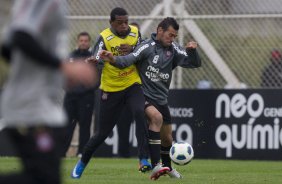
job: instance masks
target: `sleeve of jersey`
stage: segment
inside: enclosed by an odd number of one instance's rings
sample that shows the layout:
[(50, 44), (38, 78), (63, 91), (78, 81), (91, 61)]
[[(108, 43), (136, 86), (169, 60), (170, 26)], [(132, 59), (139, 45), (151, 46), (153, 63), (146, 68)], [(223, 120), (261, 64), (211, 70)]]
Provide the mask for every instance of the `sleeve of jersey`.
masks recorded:
[(138, 32), (138, 36), (139, 34), (138, 39), (136, 46), (135, 45), (134, 50), (135, 48), (136, 47), (143, 41), (142, 36), (139, 30)]
[(100, 35), (96, 40), (94, 46), (92, 50), (92, 56), (94, 56), (97, 60), (102, 61), (100, 58), (99, 54), (102, 50), (106, 50), (105, 44), (102, 36)]
[(50, 54), (42, 48), (42, 47), (32, 36), (27, 33), (20, 31), (18, 31), (14, 33), (12, 37), (12, 46), (13, 48), (17, 48), (19, 49), (28, 56), (34, 60), (31, 60), (41, 65), (48, 66), (54, 68), (58, 68), (61, 64), (61, 62), (57, 57)]
[(146, 55), (148, 51), (149, 44), (147, 43), (145, 44), (141, 44), (131, 53), (127, 55), (123, 56), (119, 56), (115, 57), (115, 63), (111, 64), (119, 68), (125, 68), (130, 66), (136, 63), (137, 62), (142, 60)]
[(176, 50), (177, 54), (177, 58), (174, 63), (173, 68), (177, 67), (175, 66), (180, 66), (186, 68), (196, 68), (201, 66), (201, 60), (196, 49), (190, 49), (182, 50), (179, 48), (177, 49)]

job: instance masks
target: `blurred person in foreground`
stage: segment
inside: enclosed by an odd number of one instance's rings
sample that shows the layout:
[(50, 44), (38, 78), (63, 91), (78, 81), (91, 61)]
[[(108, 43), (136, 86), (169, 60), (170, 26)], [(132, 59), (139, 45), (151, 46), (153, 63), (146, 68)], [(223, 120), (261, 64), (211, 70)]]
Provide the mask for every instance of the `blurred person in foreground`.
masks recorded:
[[(100, 57), (106, 61), (109, 61), (110, 64), (119, 68), (126, 68), (136, 63), (142, 82), (142, 86), (146, 100), (145, 105), (145, 112), (148, 119), (149, 127), (149, 145), (152, 146), (158, 147), (158, 157), (151, 158), (153, 169), (150, 177), (154, 180), (158, 179), (162, 175), (167, 174), (172, 178), (182, 178), (181, 174), (171, 167), (171, 160), (169, 156), (169, 151), (173, 143), (171, 118), (167, 100), (172, 76), (172, 70), (178, 66), (186, 68), (196, 68), (201, 66), (201, 61), (197, 52), (197, 43), (193, 41), (187, 43), (186, 47), (184, 48), (174, 41), (178, 34), (179, 26), (174, 18), (169, 17), (162, 20), (157, 27), (157, 33), (153, 33), (150, 39), (143, 41), (131, 54), (124, 56), (114, 56), (111, 52), (103, 51), (100, 53)], [(160, 165), (160, 156), (162, 161)]]
[(6, 127), (5, 130), (11, 141), (14, 145), (16, 153), (20, 157), (22, 168), (19, 173), (0, 175), (0, 184), (61, 184), (60, 169), (61, 139), (65, 123), (65, 117), (62, 107), (58, 102), (65, 77), (69, 85), (74, 85), (80, 83), (89, 86), (95, 82), (95, 73), (91, 65), (83, 62), (71, 63), (63, 63), (62, 60), (67, 55), (66, 40), (66, 30), (65, 9), (66, 3), (62, 0), (16, 0), (12, 10), (12, 18), (3, 38), (5, 39), (1, 44), (1, 54), (10, 65), (10, 70), (9, 77), (2, 94), (1, 109), (3, 120), (1, 123)]
[(141, 81), (136, 66), (132, 64), (129, 68), (121, 69), (117, 68), (104, 61), (99, 59), (99, 54), (101, 50), (107, 50), (114, 55), (126, 55), (133, 51), (133, 49), (138, 43), (140, 39), (139, 32), (136, 27), (128, 25), (128, 14), (126, 10), (117, 6), (110, 12), (110, 23), (111, 27), (102, 31), (99, 36), (93, 49), (93, 56), (88, 59), (89, 63), (93, 60), (99, 61), (97, 65), (102, 66), (102, 71), (100, 85), (101, 92), (99, 106), (99, 120), (96, 124), (95, 129), (97, 128), (95, 135), (91, 137), (87, 144), (85, 145), (81, 159), (78, 161), (71, 174), (72, 178), (79, 179), (90, 160), (93, 154), (97, 149), (111, 133), (114, 127), (119, 120), (121, 112), (125, 108), (127, 108), (136, 122), (136, 130), (135, 134), (138, 142), (138, 156), (140, 165), (139, 169), (141, 172), (145, 172), (151, 169), (151, 165), (148, 161), (149, 155), (148, 140), (144, 109), (144, 98), (141, 86)]
[[(67, 114), (68, 119), (67, 128), (67, 132), (65, 141), (64, 146), (64, 156), (66, 153), (71, 143), (74, 131), (77, 124), (79, 125), (79, 140), (78, 149), (76, 154), (79, 158), (82, 154), (83, 148), (89, 139), (91, 131), (90, 130), (94, 108), (95, 87), (88, 88), (82, 85), (72, 87), (66, 87), (65, 90), (66, 91), (63, 104)], [(80, 32), (77, 37), (77, 49), (73, 50), (70, 54), (69, 62), (75, 62), (80, 60), (84, 60), (91, 56), (91, 51), (90, 44), (91, 38), (88, 32)]]

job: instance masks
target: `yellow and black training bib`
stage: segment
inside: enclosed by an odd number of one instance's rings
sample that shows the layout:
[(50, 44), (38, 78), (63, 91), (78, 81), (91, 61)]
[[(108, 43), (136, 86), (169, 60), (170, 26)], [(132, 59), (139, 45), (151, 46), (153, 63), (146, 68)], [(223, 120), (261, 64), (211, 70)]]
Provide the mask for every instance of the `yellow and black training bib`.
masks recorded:
[[(103, 91), (112, 92), (122, 91), (130, 86), (135, 83), (137, 83), (141, 84), (141, 80), (138, 73), (137, 69), (135, 65), (132, 65), (126, 68), (122, 69), (113, 66), (107, 62), (106, 61), (102, 72), (101, 80), (101, 84), (100, 87)], [(115, 35), (109, 28), (100, 33), (104, 40), (105, 46), (107, 50), (112, 52), (115, 56), (121, 55), (119, 52), (119, 46), (122, 44), (128, 44), (134, 46), (135, 46), (138, 40), (138, 30), (135, 26), (130, 26), (131, 30), (131, 31), (125, 38), (121, 38)]]

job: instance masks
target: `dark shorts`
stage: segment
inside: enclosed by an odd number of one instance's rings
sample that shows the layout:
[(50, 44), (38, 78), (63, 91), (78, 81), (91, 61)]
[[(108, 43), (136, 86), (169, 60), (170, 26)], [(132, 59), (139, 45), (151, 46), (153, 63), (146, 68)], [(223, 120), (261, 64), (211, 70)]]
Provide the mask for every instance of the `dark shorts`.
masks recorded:
[(150, 106), (154, 106), (162, 115), (163, 119), (163, 123), (166, 124), (171, 124), (172, 121), (171, 120), (170, 110), (169, 109), (168, 104), (162, 105), (160, 105), (154, 102), (155, 101), (145, 96), (145, 109)]

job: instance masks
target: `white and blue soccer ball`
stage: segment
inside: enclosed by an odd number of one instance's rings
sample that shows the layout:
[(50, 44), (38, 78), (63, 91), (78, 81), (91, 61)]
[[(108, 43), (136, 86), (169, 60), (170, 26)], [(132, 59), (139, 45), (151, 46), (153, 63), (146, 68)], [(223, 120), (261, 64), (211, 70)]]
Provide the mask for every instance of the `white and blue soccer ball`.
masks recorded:
[(189, 143), (185, 142), (176, 142), (178, 143), (174, 143), (171, 148), (169, 154), (171, 159), (175, 164), (180, 165), (185, 165), (191, 162), (194, 156), (194, 152), (193, 148)]

